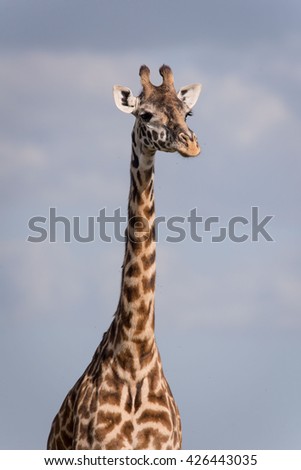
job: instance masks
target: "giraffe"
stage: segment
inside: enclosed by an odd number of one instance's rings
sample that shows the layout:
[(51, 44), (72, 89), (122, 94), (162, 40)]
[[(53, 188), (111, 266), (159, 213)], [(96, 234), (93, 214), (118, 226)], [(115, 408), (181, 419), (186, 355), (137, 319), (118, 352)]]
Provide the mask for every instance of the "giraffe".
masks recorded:
[(151, 84), (149, 67), (142, 65), (139, 72), (142, 88), (140, 95), (135, 97), (129, 88), (121, 86), (113, 86), (114, 102), (120, 110), (134, 115), (135, 122), (132, 134), (132, 148), (130, 170), (130, 187), (128, 205), (128, 221), (125, 233), (125, 252), (122, 270), (120, 296), (116, 312), (110, 325), (87, 368), (67, 395), (53, 421), (47, 444), (47, 449), (100, 449), (104, 450), (133, 449), (180, 449), (182, 438), (180, 414), (163, 372), (162, 365), (154, 334), (154, 303), (156, 256), (154, 194), (154, 157), (157, 150), (168, 152), (178, 152), (184, 157), (195, 157), (201, 152), (196, 136), (187, 126), (186, 119), (200, 94), (201, 85), (195, 84), (183, 87), (176, 93), (173, 74), (169, 66), (163, 65), (159, 70), (163, 80), (161, 86)]

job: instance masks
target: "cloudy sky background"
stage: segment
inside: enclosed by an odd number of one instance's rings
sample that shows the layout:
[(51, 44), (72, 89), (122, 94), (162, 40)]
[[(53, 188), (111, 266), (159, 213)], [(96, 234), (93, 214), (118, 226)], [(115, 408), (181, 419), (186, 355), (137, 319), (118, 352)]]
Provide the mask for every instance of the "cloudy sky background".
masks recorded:
[(1, 294), (0, 338), (1, 392), (0, 449), (45, 449), (50, 424), (64, 397), (85, 368), (109, 323), (117, 305), (124, 245), (118, 242), (106, 243), (97, 238), (92, 243), (64, 242), (62, 227), (58, 227), (56, 243), (28, 243), (28, 220), (34, 216), (49, 217), (49, 207), (56, 207), (58, 215), (71, 218), (79, 215), (83, 237), (87, 231), (87, 216), (96, 217), (103, 207), (110, 216), (117, 207), (126, 215), (129, 180), (130, 139), (133, 117), (119, 113), (112, 100), (112, 84), (128, 85), (137, 95), (140, 90), (138, 69), (145, 62), (151, 69), (153, 83), (159, 83), (158, 67), (167, 62), (173, 69), (177, 87), (200, 81), (204, 87), (190, 123), (204, 150), (199, 158), (191, 160), (159, 153), (156, 158), (156, 216), (187, 216), (194, 207), (203, 218), (217, 215), (225, 228), (233, 215), (250, 219), (251, 207), (259, 206), (259, 217), (274, 216), (266, 228), (275, 241), (267, 242), (261, 235), (258, 242), (250, 241), (250, 225), (237, 227), (237, 234), (249, 234), (245, 243), (211, 243), (211, 235), (218, 235), (218, 227), (206, 234), (200, 224), (203, 243), (193, 242), (189, 236), (181, 243), (167, 243), (163, 226), (158, 243), (156, 306), (156, 332), (165, 372), (179, 406), (183, 424), (183, 449), (244, 449), (300, 449), (301, 437), (301, 343), (300, 154), (301, 6), (299, 1), (274, 2), (269, 0), (140, 1), (62, 0), (1, 0), (0, 5), (0, 88)]

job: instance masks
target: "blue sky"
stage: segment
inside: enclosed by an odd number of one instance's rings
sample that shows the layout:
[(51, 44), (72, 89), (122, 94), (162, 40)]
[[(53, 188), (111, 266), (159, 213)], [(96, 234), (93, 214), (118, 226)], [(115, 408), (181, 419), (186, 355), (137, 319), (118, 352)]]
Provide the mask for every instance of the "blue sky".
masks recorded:
[[(182, 415), (184, 448), (285, 449), (300, 448), (301, 345), (300, 232), (300, 45), (300, 2), (212, 0), (179, 2), (109, 1), (0, 1), (0, 6), (0, 138), (1, 244), (0, 253), (1, 325), (0, 336), (2, 373), (0, 443), (1, 449), (44, 449), (51, 422), (63, 398), (85, 368), (111, 320), (118, 302), (123, 248), (120, 242), (105, 243), (97, 238), (92, 243), (64, 243), (62, 230), (58, 230), (57, 242), (29, 243), (28, 220), (35, 216), (49, 217), (49, 207), (55, 207), (59, 216), (80, 217), (82, 232), (87, 228), (87, 216), (96, 217), (103, 207), (110, 216), (117, 207), (126, 214), (129, 179), (130, 139), (133, 117), (119, 113), (112, 100), (113, 84), (129, 86), (137, 95), (140, 90), (138, 69), (145, 62), (151, 69), (153, 83), (159, 83), (158, 67), (166, 62), (173, 68), (177, 87), (200, 81), (204, 87), (190, 123), (204, 150), (199, 158), (192, 160), (159, 153), (156, 157), (156, 216), (187, 216), (194, 207), (202, 218), (219, 217), (221, 226), (227, 227), (231, 217), (240, 216), (250, 220), (251, 207), (259, 207), (260, 218), (274, 215), (266, 227), (274, 240), (270, 243), (260, 236), (258, 242), (235, 243), (229, 239), (217, 244), (199, 226), (204, 242), (196, 243), (188, 237), (181, 243), (166, 243), (163, 230), (157, 248), (156, 333), (164, 368)], [(239, 234), (251, 232), (249, 226), (237, 228)]]

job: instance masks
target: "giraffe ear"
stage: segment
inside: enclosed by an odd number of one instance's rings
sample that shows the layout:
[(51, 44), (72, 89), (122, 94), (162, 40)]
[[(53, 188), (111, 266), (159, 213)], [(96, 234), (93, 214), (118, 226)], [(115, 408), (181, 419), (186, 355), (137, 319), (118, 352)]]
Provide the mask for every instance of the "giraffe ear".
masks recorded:
[(184, 103), (185, 103), (188, 108), (188, 109), (192, 109), (193, 107), (196, 103), (199, 97), (202, 88), (202, 84), (193, 84), (181, 88), (178, 92), (177, 95), (180, 100)]
[(117, 107), (117, 108), (126, 113), (132, 113), (136, 110), (138, 103), (138, 98), (134, 96), (129, 88), (121, 86), (115, 85), (113, 88), (113, 94), (115, 103)]

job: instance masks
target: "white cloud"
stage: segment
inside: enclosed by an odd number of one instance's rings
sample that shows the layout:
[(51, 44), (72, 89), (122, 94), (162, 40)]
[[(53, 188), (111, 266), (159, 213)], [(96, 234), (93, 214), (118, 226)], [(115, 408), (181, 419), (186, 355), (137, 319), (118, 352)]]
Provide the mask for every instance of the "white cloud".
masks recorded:
[(275, 93), (271, 90), (267, 90), (263, 86), (253, 82), (249, 82), (236, 75), (229, 75), (220, 78), (214, 77), (208, 78), (207, 92), (208, 96), (206, 98), (208, 105), (204, 111), (206, 118), (210, 120), (212, 127), (218, 126), (218, 133), (219, 139), (223, 139), (227, 145), (235, 146), (240, 150), (248, 149), (250, 146), (254, 147), (260, 144), (264, 139), (268, 140), (274, 134), (279, 130), (280, 126), (294, 119), (292, 114), (286, 103)]
[(2, 295), (9, 298), (10, 306), (9, 311), (12, 319), (17, 320), (31, 319), (33, 317), (45, 317), (49, 315), (55, 316), (73, 308), (82, 294), (81, 282), (78, 282), (76, 264), (69, 251), (67, 246), (56, 245), (52, 246), (47, 243), (41, 244), (32, 244), (24, 242), (7, 242), (2, 244), (0, 256), (2, 265), (5, 270), (6, 288)]
[[(120, 174), (120, 168), (124, 171), (130, 157), (130, 129), (127, 136), (120, 128), (118, 139), (114, 138), (116, 127), (115, 121), (120, 117), (113, 102), (111, 90), (118, 77), (124, 75), (132, 63), (124, 57), (117, 60), (96, 54), (74, 53), (29, 52), (0, 56), (0, 80), (1, 114), (3, 125), (0, 131), (1, 174), (3, 178), (2, 191), (8, 201), (13, 191), (13, 197), (20, 193), (23, 202), (25, 191), (29, 199), (32, 195), (31, 188), (51, 204), (51, 200), (68, 203), (95, 199), (103, 200), (103, 195), (109, 195), (114, 188), (113, 199), (116, 195), (116, 205), (121, 194), (123, 181), (129, 182)], [(125, 154), (117, 168), (111, 167), (112, 159)], [(10, 182), (11, 178), (15, 183), (12, 189)], [(133, 123), (129, 116), (128, 127)]]
[(17, 172), (43, 170), (47, 165), (47, 156), (44, 148), (33, 142), (27, 144), (25, 143), (22, 144), (18, 142), (5, 142), (4, 140), (0, 142), (0, 151), (1, 159), (0, 176), (4, 178), (14, 177)]
[[(53, 99), (61, 99), (70, 95), (75, 99), (77, 94), (79, 98), (83, 95), (112, 101), (112, 86), (122, 77), (131, 80), (133, 84), (139, 83), (137, 64), (137, 57), (133, 55), (112, 55), (83, 52), (55, 52), (45, 51), (41, 52), (33, 51), (23, 52), (9, 54), (1, 53), (0, 58), (0, 82), (3, 98), (9, 93), (18, 90), (18, 98), (27, 94), (38, 95), (40, 99), (42, 94), (47, 94)], [(133, 80), (133, 70), (136, 71), (136, 81)]]
[[(80, 204), (98, 204), (99, 208), (112, 204), (116, 206), (125, 205), (127, 197), (131, 118), (125, 123), (125, 117), (115, 110), (111, 95), (111, 85), (120, 81), (134, 90), (139, 88), (138, 71), (140, 57), (133, 55), (125, 57), (80, 53), (48, 53), (35, 52), (9, 56), (1, 55), (0, 84), (4, 105), (1, 112), (17, 119), (14, 127), (9, 119), (4, 120), (5, 124), (0, 133), (0, 149), (5, 156), (2, 170), (6, 176), (4, 183), (8, 191), (14, 178), (14, 191), (20, 191), (19, 200), (30, 204), (30, 197), (38, 195), (46, 201), (48, 206), (58, 202), (74, 212)], [(205, 85), (200, 100), (200, 109), (195, 113), (201, 115), (207, 130), (216, 136), (218, 143), (235, 155), (231, 158), (240, 158), (240, 151), (257, 146), (264, 141), (276, 136), (281, 126), (296, 125), (296, 120), (288, 104), (273, 88), (267, 89), (263, 83), (245, 79), (238, 72), (218, 75), (207, 70), (203, 72), (198, 66), (185, 67), (176, 79), (180, 86), (197, 77)], [(187, 319), (193, 326), (196, 321), (220, 324), (224, 322), (241, 325), (251, 320), (254, 310), (252, 303), (258, 292), (259, 280), (256, 269), (250, 270), (245, 280), (235, 268), (231, 275), (231, 282), (224, 271), (216, 275), (188, 277), (182, 289), (172, 289), (191, 313)], [(40, 267), (41, 288), (38, 295), (29, 289), (30, 281), (27, 276), (25, 266), (34, 262), (34, 256), (41, 260), (36, 265), (51, 265), (52, 260), (40, 246), (28, 261), (24, 258), (22, 268), (16, 274), (16, 280), (28, 297), (28, 302), (42, 302), (43, 297), (51, 302), (48, 285), (59, 283), (64, 277), (64, 264), (57, 270), (57, 264), (47, 271), (44, 278)], [(294, 311), (299, 298), (291, 282), (285, 289), (283, 283), (272, 276), (276, 284), (272, 284), (270, 280), (260, 279), (263, 285), (270, 285), (271, 300), (274, 292), (284, 306), (292, 301)], [(198, 292), (200, 286), (204, 287), (204, 313), (200, 316), (194, 294)], [(229, 205), (224, 195), (219, 191), (214, 196), (220, 205), (220, 199)], [(35, 180), (29, 178), (24, 192), (24, 176), (32, 174)], [(216, 298), (215, 285), (218, 280), (221, 296)], [(156, 61), (153, 53), (148, 55), (151, 67)], [(219, 167), (224, 154), (212, 161)], [(233, 282), (238, 284), (240, 298), (233, 289)], [(177, 188), (170, 181), (167, 193)], [(202, 200), (201, 191), (193, 196), (195, 200)], [(215, 178), (225, 178), (216, 169)], [(187, 180), (194, 170), (187, 169)], [(67, 285), (66, 298), (72, 294)], [(258, 151), (254, 158), (260, 159), (262, 155)], [(275, 158), (272, 152), (264, 158)], [(280, 283), (282, 288), (277, 290), (274, 286)], [(81, 283), (79, 279), (73, 282), (75, 286)], [(115, 159), (114, 167), (111, 163), (111, 158)], [(155, 82), (157, 72), (153, 69)], [(62, 260), (67, 256), (67, 252), (62, 255)], [(211, 314), (213, 308), (217, 315)], [(81, 293), (80, 284), (77, 291)], [(170, 174), (167, 168), (166, 177)]]
[(192, 243), (173, 247), (166, 246), (159, 251), (158, 264), (159, 273), (164, 272), (158, 287), (159, 321), (166, 327), (171, 320), (175, 328), (183, 329), (187, 331), (202, 328), (245, 330), (251, 328), (261, 330), (267, 328), (272, 331), (287, 329), (301, 329), (300, 306), (301, 302), (300, 281), (300, 274), (295, 268), (295, 260), (298, 256), (294, 249), (275, 243), (264, 251), (262, 245), (246, 246), (237, 248), (240, 254), (235, 256), (235, 248), (226, 243), (219, 246), (208, 246), (204, 243), (201, 247)]
[(93, 243), (85, 245), (77, 243), (63, 243), (59, 241), (50, 244), (48, 240), (42, 243), (35, 243), (24, 241), (12, 241), (2, 242), (0, 253), (0, 261), (2, 268), (1, 291), (1, 300), (4, 307), (2, 320), (7, 324), (18, 322), (22, 323), (27, 321), (31, 322), (40, 321), (59, 323), (63, 328), (67, 328), (69, 322), (97, 326), (101, 334), (108, 326), (117, 306), (121, 276), (121, 267), (124, 248), (120, 244), (104, 243), (98, 240)]

